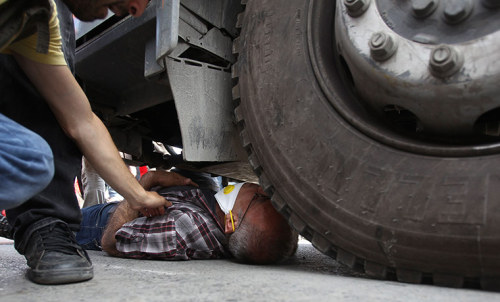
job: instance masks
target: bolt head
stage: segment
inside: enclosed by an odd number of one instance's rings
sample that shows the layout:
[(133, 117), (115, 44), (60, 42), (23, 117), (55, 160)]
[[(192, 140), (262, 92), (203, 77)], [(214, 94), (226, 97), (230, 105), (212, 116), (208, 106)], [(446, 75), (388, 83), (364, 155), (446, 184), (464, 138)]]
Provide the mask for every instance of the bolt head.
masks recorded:
[(445, 6), (444, 13), (445, 21), (451, 24), (459, 23), (467, 18), (471, 14), (473, 7), (471, 0), (455, 0), (453, 1), (447, 1)]
[(428, 16), (434, 12), (438, 5), (439, 1), (440, 0), (412, 0), (412, 9), (415, 16), (420, 17), (424, 17)]
[(371, 0), (344, 0), (344, 5), (346, 8), (348, 14), (352, 17), (357, 17), (363, 14), (368, 8), (371, 2)]
[(373, 58), (378, 61), (384, 61), (390, 58), (394, 54), (397, 49), (397, 45), (393, 37), (389, 34), (382, 32), (375, 32), (372, 36), (369, 42), (370, 51)]
[(443, 64), (452, 59), (452, 51), (450, 47), (441, 46), (441, 47), (436, 48), (432, 53), (432, 61), (436, 64)]
[(370, 46), (372, 46), (372, 48), (379, 48), (386, 43), (388, 38), (386, 34), (382, 32), (378, 32), (372, 35), (370, 42)]
[(455, 73), (460, 69), (463, 64), (463, 61), (461, 56), (457, 50), (447, 45), (440, 45), (433, 49), (431, 53), (429, 65), (431, 72), (434, 76), (441, 77), (445, 77), (450, 76)]

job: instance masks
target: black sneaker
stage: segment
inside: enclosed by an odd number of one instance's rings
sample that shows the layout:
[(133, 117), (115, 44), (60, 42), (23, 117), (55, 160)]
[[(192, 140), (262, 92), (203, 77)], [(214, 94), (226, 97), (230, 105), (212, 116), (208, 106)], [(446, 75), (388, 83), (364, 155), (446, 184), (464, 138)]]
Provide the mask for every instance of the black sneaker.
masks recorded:
[(6, 217), (0, 214), (0, 237), (3, 237), (9, 239), (13, 239), (13, 235), (12, 228), (8, 222)]
[(27, 275), (30, 280), (36, 283), (43, 284), (61, 284), (77, 282), (88, 280), (93, 277), (93, 269), (92, 264), (87, 254), (76, 241), (73, 233), (65, 223), (61, 221), (55, 221), (55, 222), (33, 231), (26, 245), (26, 249), (24, 253), (29, 267)]

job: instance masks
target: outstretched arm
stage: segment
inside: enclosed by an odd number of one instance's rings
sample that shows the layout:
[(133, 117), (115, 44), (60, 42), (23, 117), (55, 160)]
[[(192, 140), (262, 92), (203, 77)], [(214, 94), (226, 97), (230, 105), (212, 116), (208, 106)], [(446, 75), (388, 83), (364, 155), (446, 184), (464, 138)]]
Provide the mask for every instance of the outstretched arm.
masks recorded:
[(177, 173), (173, 172), (168, 172), (160, 170), (155, 171), (150, 171), (142, 176), (139, 182), (146, 190), (150, 190), (152, 188), (156, 186), (168, 187), (177, 186), (193, 186), (198, 187), (198, 185), (189, 178), (187, 178)]
[(113, 142), (108, 131), (101, 121), (92, 111), (88, 99), (71, 73), (67, 66), (58, 66), (39, 63), (16, 54), (15, 58), (30, 80), (46, 100), (62, 128), (69, 137), (74, 140), (87, 159), (94, 167), (104, 180), (128, 200), (130, 207), (134, 210), (141, 210), (145, 208), (157, 208), (158, 212), (162, 213), (166, 200), (154, 192), (147, 192), (130, 173), (120, 157), (118, 151)]

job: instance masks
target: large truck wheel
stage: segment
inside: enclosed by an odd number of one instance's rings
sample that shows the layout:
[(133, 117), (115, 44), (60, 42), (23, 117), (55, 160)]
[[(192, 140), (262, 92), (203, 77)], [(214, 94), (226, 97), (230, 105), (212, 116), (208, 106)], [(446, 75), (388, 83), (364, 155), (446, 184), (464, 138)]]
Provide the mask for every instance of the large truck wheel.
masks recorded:
[[(475, 10), (468, 17), (497, 23), (492, 29), (453, 41), (445, 40), (452, 34), (435, 29), (432, 34), (415, 35), (398, 23), (397, 14), (417, 13), (412, 1), (248, 0), (240, 18), (241, 34), (233, 45), (239, 59), (233, 70), (236, 85), (233, 92), (237, 101), (236, 116), (242, 127), (242, 138), (251, 163), (266, 191), (272, 195), (274, 205), (302, 235), (321, 251), (352, 267), (363, 269), (368, 275), (380, 278), (394, 277), (403, 282), (430, 282), (450, 286), (462, 286), (470, 281), (479, 282), (486, 288), (496, 288), (500, 283), (500, 161), (498, 137), (486, 130), (498, 125), (500, 94), (496, 83), (500, 82), (498, 8), (486, 5), (487, 1), (472, 1)], [(455, 70), (442, 71), (436, 61), (450, 53), (457, 56)], [(431, 13), (440, 19), (447, 9), (442, 1)], [(353, 2), (362, 4), (357, 11), (350, 6)], [(475, 52), (482, 46), (483, 50), (480, 55)]]

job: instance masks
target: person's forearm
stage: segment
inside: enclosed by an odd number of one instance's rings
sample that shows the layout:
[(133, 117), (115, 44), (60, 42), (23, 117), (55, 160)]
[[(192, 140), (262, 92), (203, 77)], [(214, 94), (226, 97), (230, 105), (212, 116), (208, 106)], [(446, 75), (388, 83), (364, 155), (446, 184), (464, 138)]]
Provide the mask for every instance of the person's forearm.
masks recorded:
[(173, 172), (168, 172), (161, 170), (154, 171), (150, 171), (142, 176), (139, 182), (147, 191), (156, 186), (168, 187), (175, 186), (193, 186), (198, 187), (198, 185), (190, 179), (183, 176), (177, 173)]
[(149, 208), (157, 208), (160, 214), (165, 204), (164, 199), (156, 193), (146, 192), (138, 183), (128, 170), (120, 157), (116, 148), (107, 130), (100, 120), (92, 111), (89, 103), (84, 93), (66, 66), (53, 66), (32, 61), (20, 55), (14, 55), (17, 61), (40, 93), (44, 97), (65, 133), (74, 140), (87, 159), (106, 182), (126, 198), (134, 209)]
[(141, 201), (145, 196), (145, 189), (140, 185), (124, 163), (107, 130), (98, 117), (95, 116), (88, 124), (80, 125), (77, 132), (73, 134), (75, 141), (86, 158), (91, 164), (97, 172), (104, 180), (127, 200), (131, 202)]
[(127, 201), (122, 201), (117, 207), (113, 213), (110, 217), (107, 225), (103, 233), (101, 240), (102, 249), (110, 255), (115, 256), (120, 256), (120, 252), (116, 248), (116, 241), (115, 234), (125, 223), (133, 220), (139, 216), (139, 212), (131, 209)]

